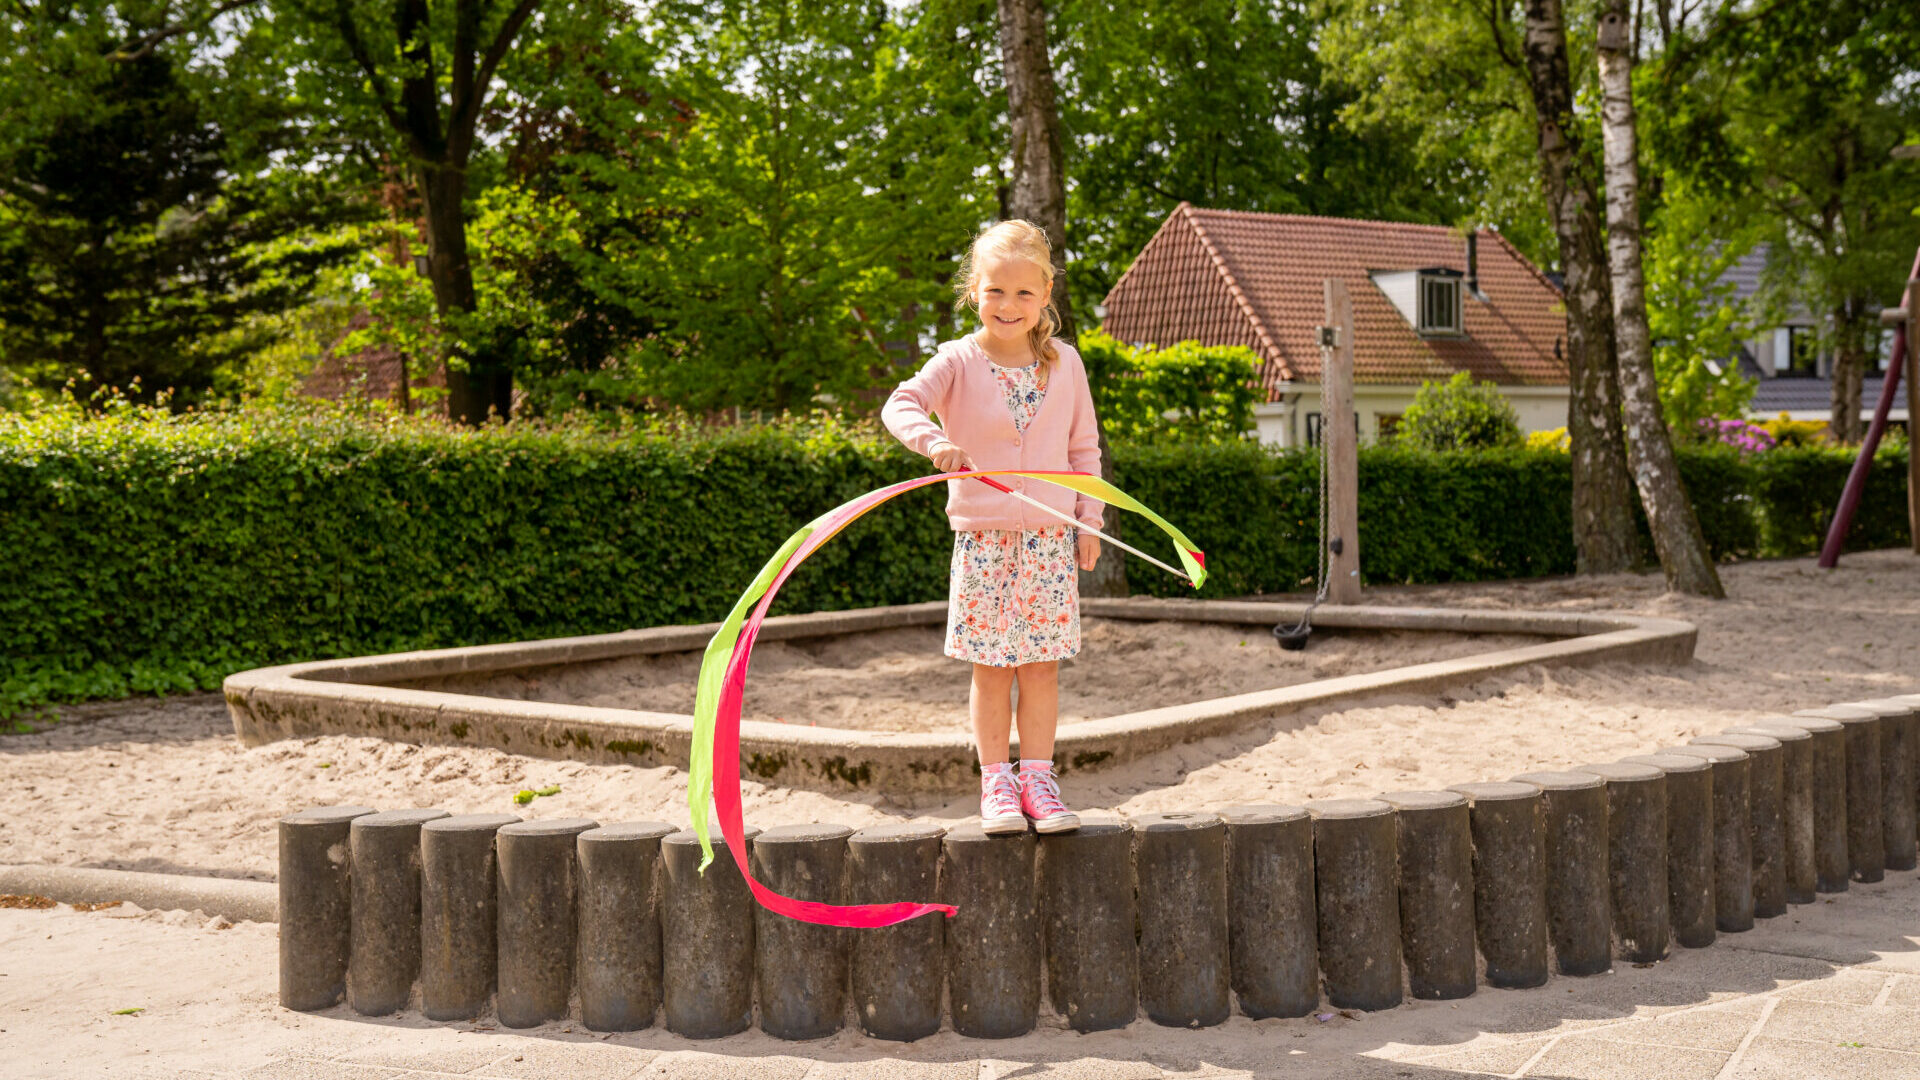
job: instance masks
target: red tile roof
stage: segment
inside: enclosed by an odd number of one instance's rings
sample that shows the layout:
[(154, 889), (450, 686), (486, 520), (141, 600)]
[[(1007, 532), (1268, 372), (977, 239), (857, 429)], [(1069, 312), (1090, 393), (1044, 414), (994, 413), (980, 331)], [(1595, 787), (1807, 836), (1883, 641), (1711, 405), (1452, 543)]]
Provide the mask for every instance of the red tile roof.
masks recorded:
[(1317, 381), (1320, 361), (1314, 329), (1324, 321), (1323, 278), (1338, 277), (1346, 281), (1354, 309), (1356, 382), (1412, 385), (1466, 371), (1476, 379), (1507, 385), (1566, 385), (1566, 363), (1556, 354), (1566, 329), (1561, 294), (1548, 279), (1495, 231), (1479, 230), (1478, 269), (1484, 303), (1462, 294), (1464, 338), (1422, 338), (1371, 280), (1368, 272), (1447, 268), (1465, 273), (1465, 235), (1448, 227), (1195, 208), (1183, 202), (1169, 217), (1106, 298), (1104, 330), (1123, 341), (1166, 345), (1189, 339), (1212, 345), (1248, 345), (1262, 358), (1261, 380), (1270, 401), (1283, 381)]

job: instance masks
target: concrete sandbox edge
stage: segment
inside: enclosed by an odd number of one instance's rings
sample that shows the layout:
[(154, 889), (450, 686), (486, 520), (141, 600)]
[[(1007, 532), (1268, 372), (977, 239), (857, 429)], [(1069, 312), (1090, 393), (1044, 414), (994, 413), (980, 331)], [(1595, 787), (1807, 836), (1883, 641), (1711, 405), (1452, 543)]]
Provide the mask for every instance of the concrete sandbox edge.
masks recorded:
[[(650, 628), (617, 633), (310, 662), (257, 669), (230, 676), (222, 686), (237, 736), (245, 745), (330, 734), (370, 735), (413, 743), (489, 747), (537, 757), (653, 766), (685, 764), (691, 739), (692, 716), (407, 689), (383, 683), (703, 648), (718, 624)], [(1560, 639), (1533, 645), (1061, 725), (1054, 757), (1063, 772), (1116, 766), (1182, 743), (1228, 733), (1249, 723), (1393, 694), (1428, 694), (1535, 665), (1582, 666), (1604, 663), (1686, 664), (1693, 656), (1698, 631), (1680, 620), (1609, 614), (1327, 605), (1315, 610), (1314, 623), (1328, 628), (1531, 634)], [(964, 733), (897, 733), (748, 722), (741, 724), (742, 767), (746, 775), (783, 785), (834, 790), (963, 791), (976, 784), (973, 748)], [(1082, 600), (1084, 614), (1106, 618), (1267, 625), (1302, 617), (1302, 604), (1139, 598)], [(762, 640), (794, 639), (944, 622), (946, 603), (930, 603), (774, 617), (764, 623)]]

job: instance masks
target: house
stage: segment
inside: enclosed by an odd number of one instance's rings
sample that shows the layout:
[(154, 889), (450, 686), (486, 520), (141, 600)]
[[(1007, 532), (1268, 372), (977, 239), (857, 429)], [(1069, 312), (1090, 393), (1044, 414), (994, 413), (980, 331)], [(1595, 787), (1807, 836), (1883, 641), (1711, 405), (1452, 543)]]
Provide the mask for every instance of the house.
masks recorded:
[[(1818, 345), (1824, 319), (1813, 316), (1803, 304), (1794, 303), (1783, 313), (1765, 317), (1760, 296), (1769, 249), (1762, 244), (1731, 264), (1719, 280), (1730, 289), (1726, 303), (1743, 310), (1758, 323), (1733, 359), (1740, 374), (1759, 383), (1747, 410), (1755, 419), (1773, 419), (1784, 413), (1792, 420), (1827, 422), (1832, 418), (1831, 382), (1833, 354)], [(1885, 370), (1890, 361), (1892, 336), (1890, 331), (1883, 334), (1875, 368), (1863, 374), (1861, 403), (1863, 420), (1870, 419), (1882, 390)], [(1902, 426), (1908, 422), (1905, 394), (1896, 394), (1889, 418)]]
[(1315, 328), (1324, 322), (1323, 280), (1335, 276), (1346, 282), (1354, 312), (1355, 408), (1363, 439), (1389, 436), (1422, 384), (1463, 372), (1497, 385), (1514, 405), (1524, 431), (1564, 427), (1570, 395), (1564, 353), (1565, 316), (1560, 291), (1498, 233), (1484, 229), (1464, 234), (1448, 227), (1205, 209), (1183, 202), (1174, 210), (1104, 300), (1103, 329), (1125, 343), (1169, 345), (1185, 340), (1250, 347), (1259, 358), (1262, 401), (1255, 410), (1260, 440), (1286, 447), (1318, 443), (1320, 354)]

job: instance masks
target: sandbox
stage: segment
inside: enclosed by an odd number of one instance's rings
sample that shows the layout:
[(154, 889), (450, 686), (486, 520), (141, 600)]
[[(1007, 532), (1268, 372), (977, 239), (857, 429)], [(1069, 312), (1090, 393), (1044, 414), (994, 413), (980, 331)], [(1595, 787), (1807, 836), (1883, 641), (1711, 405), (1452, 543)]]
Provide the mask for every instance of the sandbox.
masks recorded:
[[(1223, 658), (1162, 686), (1128, 686), (1076, 714), (1068, 702), (1054, 755), (1063, 773), (1112, 767), (1185, 742), (1332, 706), (1397, 695), (1430, 694), (1532, 665), (1569, 666), (1607, 662), (1682, 665), (1692, 658), (1696, 634), (1689, 622), (1624, 615), (1399, 607), (1320, 606), (1313, 623), (1328, 631), (1304, 656), (1324, 655), (1341, 633), (1382, 635), (1395, 666), (1326, 676), (1310, 664), (1264, 674), (1224, 656), (1226, 648), (1273, 651), (1266, 628), (1302, 617), (1300, 604), (1131, 598), (1083, 602), (1091, 634), (1109, 633), (1101, 624), (1178, 624)], [(692, 716), (663, 706), (686, 696), (681, 684), (715, 627), (706, 625), (326, 661), (262, 669), (231, 676), (223, 688), (238, 738), (248, 745), (327, 734), (369, 735), (422, 744), (483, 746), (539, 757), (641, 765), (677, 765), (687, 760)], [(970, 739), (951, 703), (914, 712), (896, 704), (859, 715), (749, 718), (740, 726), (743, 764), (749, 776), (787, 786), (913, 792), (962, 791), (976, 784)], [(930, 653), (947, 605), (935, 603), (770, 618), (759, 640), (824, 654), (852, 635), (882, 631), (924, 636)], [(589, 684), (581, 700), (529, 700), (568, 683), (585, 684), (649, 657), (664, 661), (611, 693), (653, 695), (654, 710), (591, 704), (597, 691)], [(881, 670), (837, 697), (872, 701), (877, 689), (908, 674)], [(1145, 670), (1168, 657), (1149, 649), (1130, 664)], [(945, 678), (964, 687), (964, 665), (950, 664)], [(957, 702), (951, 686), (922, 697)], [(749, 717), (755, 710), (755, 683), (749, 678)], [(779, 672), (756, 670), (758, 679), (777, 681)]]

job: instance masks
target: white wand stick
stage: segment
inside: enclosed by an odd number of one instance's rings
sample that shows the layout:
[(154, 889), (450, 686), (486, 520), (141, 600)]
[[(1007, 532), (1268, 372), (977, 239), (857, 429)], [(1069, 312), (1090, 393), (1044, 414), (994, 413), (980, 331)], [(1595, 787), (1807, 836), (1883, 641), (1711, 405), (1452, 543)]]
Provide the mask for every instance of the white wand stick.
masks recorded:
[[(1000, 484), (994, 486), (1021, 501), (1075, 528), (1088, 532), (1177, 576), (1192, 583), (1192, 578), (1184, 571), (1102, 532), (1091, 528), (1062, 512), (1042, 502), (1004, 485)], [(984, 482), (989, 482), (987, 477), (976, 477)]]

